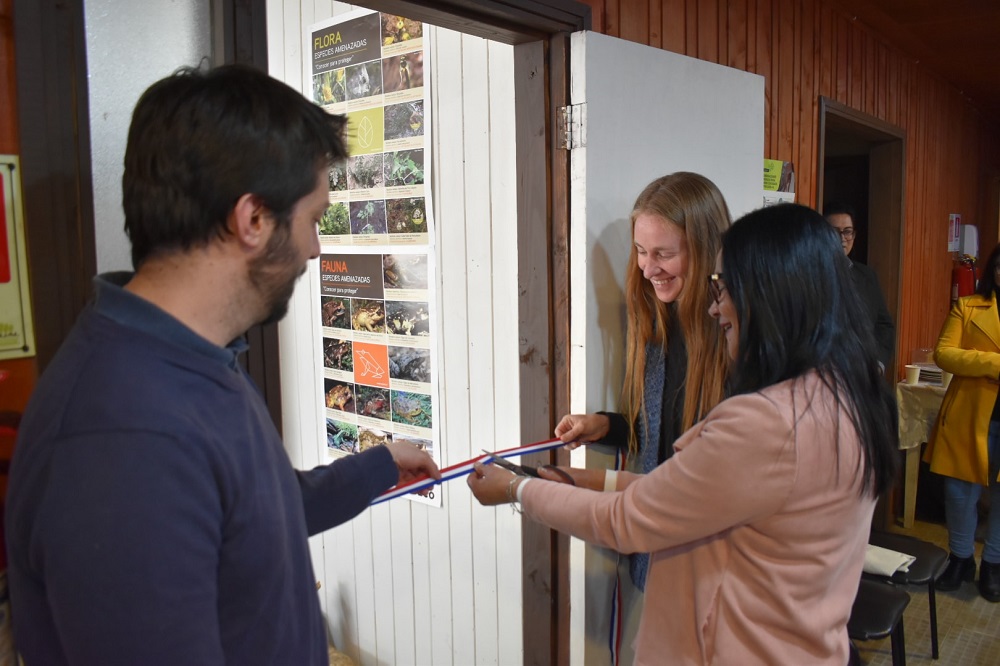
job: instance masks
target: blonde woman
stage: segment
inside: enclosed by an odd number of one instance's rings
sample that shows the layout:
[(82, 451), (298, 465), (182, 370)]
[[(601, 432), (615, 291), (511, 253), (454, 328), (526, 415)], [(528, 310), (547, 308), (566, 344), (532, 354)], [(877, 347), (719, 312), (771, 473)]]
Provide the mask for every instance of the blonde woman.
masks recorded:
[[(731, 224), (730, 212), (721, 193), (712, 181), (696, 173), (678, 172), (653, 180), (639, 195), (631, 213), (633, 244), (626, 277), (627, 334), (625, 379), (622, 395), (622, 412), (563, 416), (554, 433), (572, 448), (582, 443), (605, 443), (627, 449), (635, 468), (647, 473), (673, 455), (673, 442), (723, 399), (726, 358), (716, 324), (708, 314), (710, 300), (706, 279), (713, 269), (723, 233)], [(603, 470), (571, 470), (578, 485), (600, 489), (606, 484)], [(630, 576), (640, 591), (644, 586), (649, 555), (634, 555), (630, 563)]]

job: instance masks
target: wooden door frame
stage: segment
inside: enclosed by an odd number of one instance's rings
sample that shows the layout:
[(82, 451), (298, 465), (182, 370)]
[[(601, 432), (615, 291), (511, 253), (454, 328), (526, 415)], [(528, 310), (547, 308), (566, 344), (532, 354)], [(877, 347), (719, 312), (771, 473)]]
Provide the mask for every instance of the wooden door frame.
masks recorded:
[[(821, 96), (819, 108), (816, 201), (816, 210), (822, 210), (824, 198), (826, 144), (827, 130), (832, 121), (841, 130), (846, 129), (868, 143), (869, 169), (869, 198), (868, 221), (869, 265), (875, 272), (886, 295), (886, 305), (896, 324), (895, 354), (886, 371), (889, 382), (895, 383), (900, 362), (899, 335), (905, 224), (905, 153), (906, 135), (903, 129), (825, 97)], [(872, 523), (889, 529), (895, 522), (895, 497), (890, 494), (880, 499)], [(884, 224), (874, 225), (870, 222), (874, 218), (885, 220)], [(873, 262), (871, 248), (881, 248)]]
[(885, 374), (894, 382), (900, 359), (900, 352), (898, 348), (905, 224), (905, 157), (906, 135), (903, 129), (820, 95), (818, 131), (818, 156), (815, 207), (821, 211), (824, 203), (826, 144), (827, 129), (834, 123), (841, 129), (847, 128), (868, 143), (870, 170), (868, 219), (877, 218), (886, 222), (878, 225), (869, 224), (869, 248), (881, 248), (874, 261), (869, 262), (886, 294), (887, 307), (897, 326), (896, 353)]
[(84, 16), (82, 3), (53, 0), (14, 0), (15, 67), (19, 144), (25, 230), (38, 372), (42, 371), (55, 354), (92, 293), (91, 280), (96, 272), (96, 257)]
[[(558, 418), (569, 411), (570, 300), (569, 231), (569, 152), (556, 147), (556, 109), (569, 104), (569, 34), (591, 28), (591, 7), (571, 0), (364, 0), (364, 6), (515, 46), (515, 80), (518, 270), (521, 439), (526, 443), (551, 436)], [(569, 664), (570, 593), (569, 588), (569, 537), (527, 520), (522, 522), (522, 584), (524, 663), (540, 666)], [(568, 464), (568, 453), (561, 451), (551, 454), (539, 454), (527, 462)]]

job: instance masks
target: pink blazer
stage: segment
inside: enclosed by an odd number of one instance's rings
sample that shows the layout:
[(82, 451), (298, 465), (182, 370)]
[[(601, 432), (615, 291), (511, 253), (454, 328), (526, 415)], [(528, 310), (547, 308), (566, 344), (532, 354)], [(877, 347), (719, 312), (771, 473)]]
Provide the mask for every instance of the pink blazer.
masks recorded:
[(523, 509), (532, 519), (592, 543), (624, 552), (653, 552), (636, 646), (637, 664), (847, 664), (848, 656), (847, 622), (860, 577), (875, 499), (861, 493), (861, 450), (852, 424), (814, 372), (757, 392), (727, 399), (675, 443), (676, 454), (647, 475), (619, 474), (618, 492), (596, 492), (552, 482), (532, 481), (523, 490)]

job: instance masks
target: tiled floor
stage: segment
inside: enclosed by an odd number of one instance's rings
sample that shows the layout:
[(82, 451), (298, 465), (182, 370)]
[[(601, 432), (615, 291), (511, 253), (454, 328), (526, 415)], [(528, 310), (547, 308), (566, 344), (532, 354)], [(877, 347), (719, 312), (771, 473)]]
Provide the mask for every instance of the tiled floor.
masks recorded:
[[(910, 586), (906, 588), (912, 600), (904, 613), (904, 626), (907, 666), (936, 664), (940, 666), (991, 665), (1000, 664), (1000, 603), (990, 603), (980, 596), (975, 583), (965, 583), (957, 592), (937, 592), (938, 631), (940, 659), (935, 662), (931, 657), (928, 601), (926, 587)], [(857, 642), (863, 664), (874, 666), (891, 665), (891, 641), (887, 638), (881, 641)], [(947, 531), (943, 525), (918, 520), (911, 529), (897, 531), (919, 537), (947, 549)], [(980, 558), (982, 543), (976, 543), (977, 564)]]

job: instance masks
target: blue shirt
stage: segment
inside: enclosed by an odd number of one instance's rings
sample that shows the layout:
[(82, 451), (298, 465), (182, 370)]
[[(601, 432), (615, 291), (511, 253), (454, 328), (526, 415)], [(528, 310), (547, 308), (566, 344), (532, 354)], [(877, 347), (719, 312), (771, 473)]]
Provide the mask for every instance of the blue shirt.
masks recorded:
[(303, 473), (293, 470), (260, 395), (238, 363), (242, 339), (220, 349), (160, 309), (121, 288), (131, 275), (113, 274), (96, 278), (97, 294), (41, 378), (24, 415), (11, 470), (6, 519), (13, 626), (16, 646), (28, 664), (327, 664), (327, 633), (321, 616), (306, 537), (350, 519), (399, 476), (390, 454), (382, 446)]

